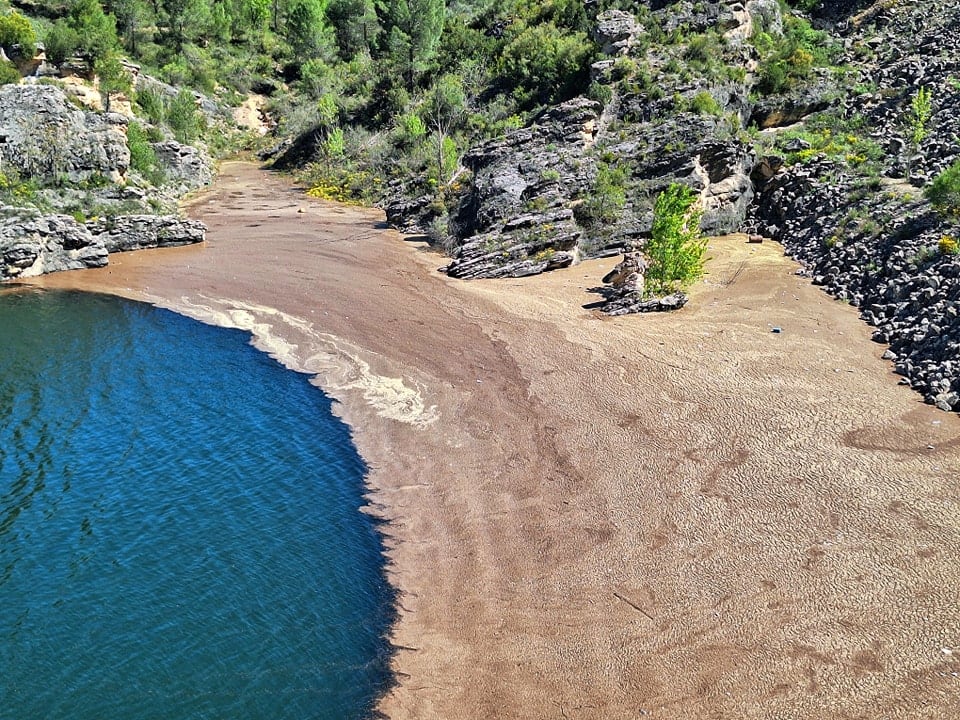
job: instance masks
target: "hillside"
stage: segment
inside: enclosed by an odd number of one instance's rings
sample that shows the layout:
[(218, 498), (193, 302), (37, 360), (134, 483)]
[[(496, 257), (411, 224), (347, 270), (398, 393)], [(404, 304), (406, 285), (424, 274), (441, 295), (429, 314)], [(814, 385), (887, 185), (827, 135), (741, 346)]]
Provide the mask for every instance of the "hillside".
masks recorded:
[[(601, 307), (612, 314), (682, 306), (682, 282), (652, 280), (650, 241), (656, 200), (675, 183), (692, 189), (704, 234), (739, 232), (778, 239), (828, 293), (859, 307), (903, 379), (942, 409), (960, 409), (960, 340), (956, 304), (960, 297), (957, 213), (960, 208), (960, 71), (948, 39), (960, 19), (957, 3), (750, 0), (746, 2), (527, 0), (241, 0), (32, 2), (21, 0), (6, 15), (0, 45), (11, 60), (7, 80), (18, 81), (15, 106), (22, 97), (84, 115), (80, 136), (96, 139), (109, 162), (94, 162), (43, 138), (51, 128), (27, 130), (28, 143), (3, 145), (7, 205), (66, 213), (94, 236), (106, 217), (170, 213), (178, 196), (209, 179), (209, 158), (244, 144), (279, 169), (294, 170), (319, 198), (381, 205), (397, 228), (425, 234), (452, 258), (446, 270), (452, 277), (516, 277), (568, 266), (586, 258), (625, 253), (624, 265), (609, 276)], [(9, 276), (37, 267), (35, 254), (4, 251)], [(27, 161), (29, 145), (58, 148), (45, 168)], [(255, 127), (272, 128), (262, 140), (236, 126), (236, 117)], [(106, 257), (96, 247), (76, 262)]]

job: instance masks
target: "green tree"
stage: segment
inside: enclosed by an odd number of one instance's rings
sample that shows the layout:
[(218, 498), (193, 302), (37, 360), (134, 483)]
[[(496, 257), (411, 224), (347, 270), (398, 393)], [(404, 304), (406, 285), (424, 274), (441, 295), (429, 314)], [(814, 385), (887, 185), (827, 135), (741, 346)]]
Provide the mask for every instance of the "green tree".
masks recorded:
[(104, 9), (115, 17), (118, 34), (125, 47), (136, 55), (138, 47), (138, 38), (144, 27), (148, 26), (152, 20), (150, 8), (144, 0), (107, 0)]
[(296, 55), (303, 59), (318, 57), (325, 44), (324, 34), (327, 29), (325, 16), (327, 0), (294, 0), (293, 4), (288, 12), (285, 33), (287, 39)]
[(167, 33), (177, 54), (182, 54), (185, 44), (205, 35), (211, 20), (209, 0), (159, 0), (162, 14), (167, 26)]
[(0, 46), (8, 56), (13, 56), (18, 54), (22, 57), (31, 58), (35, 55), (37, 37), (30, 22), (26, 17), (15, 11), (0, 15)]
[(176, 139), (181, 143), (188, 144), (195, 142), (199, 137), (203, 128), (203, 122), (197, 107), (197, 102), (192, 92), (183, 88), (171, 102), (167, 110), (166, 120)]
[(444, 183), (456, 167), (458, 156), (456, 144), (451, 135), (466, 113), (466, 98), (461, 77), (449, 72), (439, 78), (426, 96), (422, 111), (427, 122), (434, 131), (435, 150), (438, 181)]
[(118, 41), (115, 18), (104, 12), (103, 8), (98, 0), (73, 0), (69, 10), (67, 22), (76, 33), (78, 41), (77, 52), (93, 64), (117, 47)]
[(404, 77), (409, 89), (414, 89), (417, 72), (434, 56), (444, 26), (445, 8), (444, 0), (381, 0), (379, 7), (383, 26), (386, 33), (388, 52)]
[(930, 92), (926, 87), (921, 87), (911, 101), (911, 112), (910, 116), (911, 138), (914, 147), (918, 148), (920, 144), (927, 135), (927, 124), (932, 115), (932, 106)]
[(232, 16), (232, 33), (235, 38), (246, 38), (250, 40), (262, 40), (271, 16), (271, 0), (234, 0)]
[(76, 53), (79, 46), (79, 38), (76, 32), (65, 20), (60, 19), (47, 32), (45, 38), (45, 49), (47, 60), (56, 65), (60, 65)]
[(111, 53), (100, 58), (94, 65), (94, 71), (98, 77), (99, 89), (105, 111), (110, 112), (112, 94), (127, 93), (132, 89), (132, 76), (121, 61), (118, 55)]
[(328, 21), (333, 29), (340, 57), (345, 60), (349, 60), (362, 51), (369, 48), (371, 43), (374, 39), (377, 30), (376, 17), (372, 0), (330, 0), (326, 13)]
[(590, 65), (594, 54), (594, 46), (583, 32), (568, 34), (552, 23), (527, 26), (504, 48), (500, 60), (500, 70), (506, 84), (513, 88), (518, 99), (525, 104), (540, 102), (556, 102), (573, 96), (585, 89), (589, 82)]
[(654, 217), (651, 236), (646, 245), (645, 251), (649, 264), (646, 276), (646, 293), (655, 295), (668, 294), (691, 283), (702, 275), (705, 257), (706, 241), (699, 230), (702, 213), (697, 194), (688, 186), (678, 183), (673, 183), (657, 197), (654, 209)]

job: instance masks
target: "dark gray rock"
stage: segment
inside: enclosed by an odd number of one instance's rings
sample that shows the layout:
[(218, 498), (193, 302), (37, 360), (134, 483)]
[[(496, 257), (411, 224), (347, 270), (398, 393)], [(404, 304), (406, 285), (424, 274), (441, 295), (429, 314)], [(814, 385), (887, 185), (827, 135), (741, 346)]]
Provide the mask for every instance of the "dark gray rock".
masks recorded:
[(685, 293), (677, 292), (663, 297), (646, 299), (636, 296), (627, 296), (609, 301), (602, 306), (602, 311), (608, 315), (617, 316), (640, 313), (673, 311), (681, 308), (685, 305), (688, 299)]
[(762, 98), (755, 103), (749, 122), (762, 129), (791, 125), (814, 113), (825, 110), (837, 101), (836, 96), (837, 87), (834, 81), (827, 76), (815, 83), (803, 85), (785, 95), (775, 95)]
[(627, 54), (639, 35), (643, 32), (643, 28), (638, 24), (636, 18), (630, 13), (619, 10), (611, 9), (600, 13), (597, 17), (593, 35), (594, 39), (600, 47), (601, 54), (610, 55), (623, 55)]

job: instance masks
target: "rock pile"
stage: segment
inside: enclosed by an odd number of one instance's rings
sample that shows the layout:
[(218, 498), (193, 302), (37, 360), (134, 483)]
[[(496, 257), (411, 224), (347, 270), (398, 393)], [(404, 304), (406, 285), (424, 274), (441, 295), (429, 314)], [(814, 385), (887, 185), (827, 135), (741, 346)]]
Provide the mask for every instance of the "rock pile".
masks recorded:
[[(861, 309), (862, 318), (875, 327), (874, 340), (890, 346), (885, 354), (899, 374), (928, 401), (945, 410), (960, 411), (960, 260), (955, 253), (960, 230), (958, 220), (938, 214), (923, 198), (923, 187), (945, 168), (960, 159), (960, 85), (954, 47), (945, 39), (960, 22), (960, 8), (952, 4), (891, 5), (881, 2), (864, 11), (863, 3), (847, 3), (845, 13), (834, 8), (833, 19), (839, 18), (847, 54), (841, 61), (860, 67), (860, 91), (836, 99), (834, 113), (858, 127), (884, 150), (877, 175), (863, 174), (856, 165), (823, 155), (806, 163), (783, 167), (777, 173), (756, 175), (759, 196), (746, 227), (780, 240), (789, 254), (802, 262), (811, 279), (832, 295)], [(932, 111), (919, 140), (913, 135), (912, 102), (922, 87), (932, 97)]]
[(648, 266), (643, 253), (638, 250), (628, 250), (619, 264), (603, 278), (603, 283), (610, 285), (601, 309), (606, 313), (615, 316), (635, 313), (665, 311), (679, 309), (686, 304), (687, 296), (679, 291), (662, 297), (645, 297), (645, 274)]

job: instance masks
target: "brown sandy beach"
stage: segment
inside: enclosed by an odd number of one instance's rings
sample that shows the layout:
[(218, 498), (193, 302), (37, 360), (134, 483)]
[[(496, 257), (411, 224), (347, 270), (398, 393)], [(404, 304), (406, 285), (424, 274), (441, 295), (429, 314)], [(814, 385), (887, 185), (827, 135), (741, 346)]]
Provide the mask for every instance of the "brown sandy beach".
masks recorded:
[(855, 309), (832, 300), (795, 273), (776, 246), (715, 241), (708, 275), (680, 313), (610, 319), (581, 307), (599, 298), (589, 291), (616, 260), (594, 261), (536, 278), (508, 281), (453, 282), (434, 270), (444, 259), (382, 227), (379, 213), (308, 200), (281, 179), (246, 164), (228, 162), (215, 186), (190, 205), (190, 214), (210, 225), (206, 246), (112, 256), (106, 269), (46, 276), (35, 284), (110, 292), (157, 303), (209, 322), (251, 329), (258, 345), (291, 367), (313, 373), (354, 429), (357, 446), (370, 466), (371, 510), (388, 520), (389, 578), (399, 591), (399, 616), (392, 636), (397, 683), (379, 705), (392, 718), (960, 718), (960, 419), (926, 406), (894, 376)]

